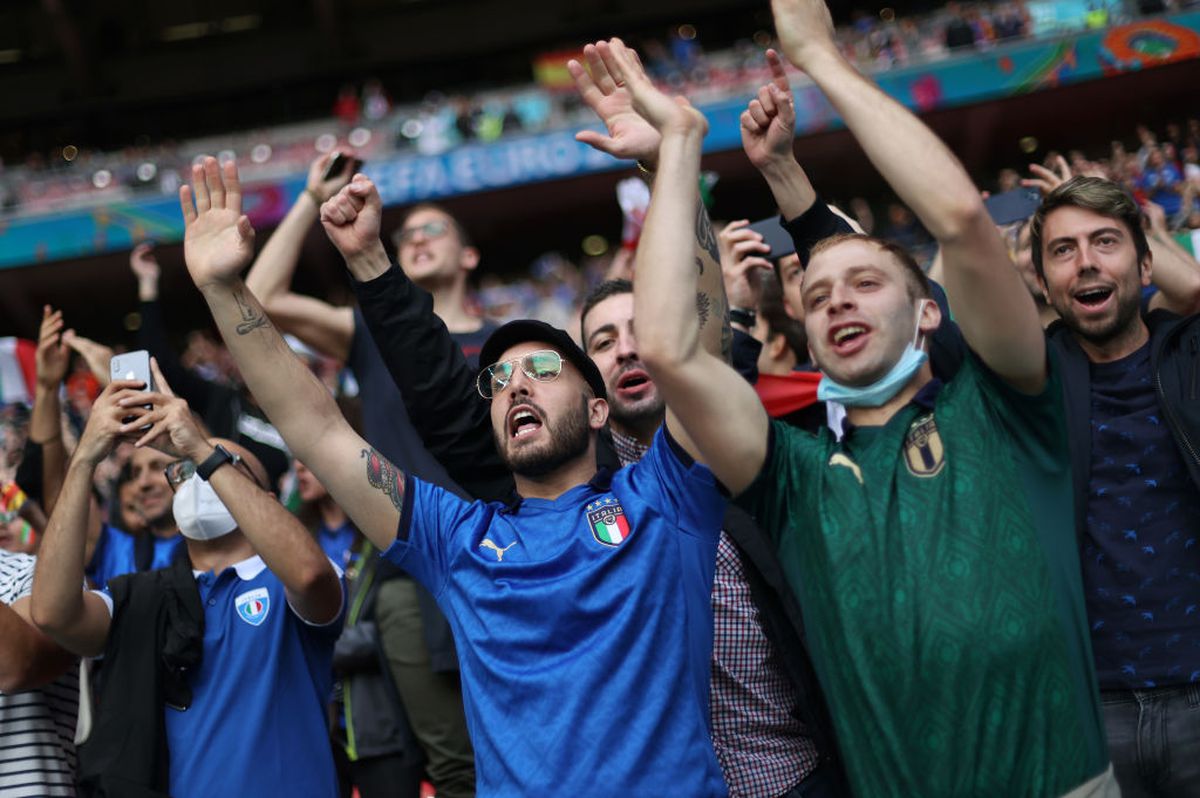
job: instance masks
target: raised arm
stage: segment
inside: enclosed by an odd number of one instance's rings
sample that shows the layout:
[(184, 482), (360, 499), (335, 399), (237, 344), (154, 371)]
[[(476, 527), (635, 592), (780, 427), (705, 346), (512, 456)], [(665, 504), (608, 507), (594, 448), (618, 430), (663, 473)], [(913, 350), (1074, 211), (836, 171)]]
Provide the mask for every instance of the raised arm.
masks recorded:
[(64, 323), (61, 311), (54, 311), (45, 305), (35, 358), (37, 377), (34, 402), (30, 423), (30, 441), (42, 446), (42, 504), (47, 512), (52, 512), (62, 486), (67, 462), (65, 445), (62, 438), (60, 388), (69, 364), (70, 351), (63, 342)]
[(1145, 205), (1147, 224), (1146, 234), (1153, 260), (1152, 282), (1159, 289), (1150, 302), (1150, 309), (1163, 308), (1179, 315), (1189, 315), (1200, 312), (1200, 262), (1176, 242), (1169, 230), (1165, 214), (1161, 206), (1151, 202)]
[[(325, 624), (337, 618), (342, 604), (341, 583), (332, 565), (313, 537), (293, 514), (286, 509), (264, 485), (254, 480), (241, 468), (223, 467), (216, 470), (209, 479), (210, 484), (243, 533), (274, 575), (283, 583), (290, 604), (301, 618), (315, 624)], [(127, 398), (120, 403), (132, 415), (122, 428), (123, 434), (132, 434), (149, 426), (136, 445), (153, 445), (178, 453), (196, 463), (204, 462), (214, 451), (214, 442), (203, 435), (185, 401), (173, 394), (156, 363), (151, 362), (159, 391)]]
[(435, 315), (430, 295), (412, 283), (399, 267), (391, 264), (379, 236), (382, 202), (372, 182), (363, 175), (356, 175), (352, 182), (322, 206), (321, 221), (331, 241), (342, 255), (355, 281), (355, 290), (361, 310), (382, 358), (400, 392), (411, 420), (431, 455), (444, 466), (449, 476), (473, 497), (487, 500), (508, 498), (513, 489), (512, 477), (494, 447), (488, 404), (475, 389), (476, 370), (472, 368), (440, 318)]
[(111, 621), (109, 610), (97, 595), (81, 589), (84, 583), (85, 553), (92, 480), (97, 466), (107, 456), (121, 436), (122, 419), (128, 413), (119, 404), (120, 400), (135, 394), (145, 386), (138, 382), (120, 380), (109, 383), (93, 406), (87, 424), (70, 462), (58, 501), (51, 515), (39, 552), (33, 588), (31, 610), (32, 619), (42, 630), (69, 651), (82, 656), (96, 656), (102, 653)]
[[(601, 41), (585, 47), (584, 54), (589, 67), (586, 71), (578, 61), (571, 60), (567, 64), (582, 99), (597, 115), (608, 130), (607, 136), (594, 131), (581, 131), (575, 138), (615, 157), (636, 160), (643, 169), (653, 170), (660, 161), (661, 132), (639, 113), (624, 82), (613, 74), (621, 68), (615, 64), (612, 44)], [(717, 352), (727, 361), (731, 360), (733, 336), (729, 321), (729, 304), (725, 295), (718, 240), (707, 211), (699, 197), (699, 173), (692, 190), (696, 194), (692, 224), (694, 236), (691, 242), (678, 242), (681, 246), (692, 251), (694, 267), (699, 273), (695, 294), (696, 308), (699, 314), (701, 343), (709, 352)]]
[(695, 457), (707, 463), (724, 485), (734, 494), (741, 492), (758, 474), (766, 455), (767, 415), (753, 388), (719, 357), (701, 343), (701, 326), (693, 296), (697, 283), (697, 267), (686, 247), (698, 204), (695, 188), (699, 173), (701, 145), (708, 126), (706, 120), (682, 98), (668, 98), (651, 84), (633, 53), (614, 38), (610, 67), (630, 90), (636, 110), (663, 134), (650, 206), (638, 248), (634, 298), (634, 316), (640, 354), (667, 402), (667, 429)]
[(183, 366), (177, 353), (169, 342), (167, 325), (163, 317), (158, 288), (161, 270), (149, 244), (140, 244), (131, 252), (130, 267), (138, 282), (139, 309), (141, 324), (138, 330), (138, 344), (160, 363), (160, 367), (193, 409), (204, 417), (208, 414), (210, 402), (214, 399), (214, 385)]
[(294, 334), (302, 341), (319, 352), (343, 362), (348, 358), (354, 333), (353, 313), (350, 308), (336, 306), (316, 298), (295, 293), (290, 288), (307, 232), (317, 220), (321, 204), (338, 192), (350, 180), (353, 164), (349, 159), (341, 173), (324, 180), (324, 174), (336, 153), (330, 152), (313, 161), (308, 172), (306, 187), (262, 249), (245, 279), (247, 288), (258, 298), (271, 319), (281, 330)]
[(214, 319), (251, 392), (297, 458), (306, 463), (350, 515), (360, 530), (380, 549), (386, 549), (396, 537), (406, 478), (356, 434), (341, 414), (331, 394), (293, 353), (238, 275), (253, 257), (253, 229), (241, 209), (241, 190), (236, 167), (231, 161), (221, 167), (211, 156), (193, 168), (193, 187), (181, 187), (180, 197), (185, 223), (184, 255), (190, 275), (206, 301)]
[(841, 116), (870, 159), (902, 201), (910, 207), (942, 247), (946, 275), (945, 287), (968, 344), (993, 371), (1020, 390), (1036, 394), (1046, 380), (1045, 342), (1033, 300), (1009, 262), (1005, 245), (997, 232), (972, 181), (949, 149), (914, 115), (858, 73), (840, 53), (834, 40), (832, 21), (823, 0), (771, 0), (777, 29), (785, 55), (812, 78)]
[(765, 179), (784, 219), (790, 221), (798, 218), (808, 211), (817, 200), (817, 194), (807, 175), (794, 155), (795, 127), (794, 99), (782, 60), (776, 50), (770, 49), (766, 53), (766, 60), (771, 73), (771, 81), (760, 88), (740, 118), (742, 144), (747, 157)]

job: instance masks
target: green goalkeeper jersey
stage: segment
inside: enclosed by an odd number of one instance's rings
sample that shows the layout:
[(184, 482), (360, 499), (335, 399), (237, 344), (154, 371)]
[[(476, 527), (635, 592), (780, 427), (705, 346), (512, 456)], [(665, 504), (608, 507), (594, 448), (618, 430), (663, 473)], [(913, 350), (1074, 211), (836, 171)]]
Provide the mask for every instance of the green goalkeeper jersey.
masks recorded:
[(884, 426), (851, 428), (840, 444), (827, 428), (816, 436), (774, 421), (765, 470), (739, 501), (775, 539), (783, 566), (802, 604), (811, 655), (829, 705), (844, 763), (856, 796), (908, 798), (1058, 796), (1103, 771), (1108, 761), (1091, 653), (1074, 530), (1071, 479), (1059, 380), (1054, 371), (1040, 396), (1017, 393), (969, 354), (955, 378), (944, 386), (934, 381)]

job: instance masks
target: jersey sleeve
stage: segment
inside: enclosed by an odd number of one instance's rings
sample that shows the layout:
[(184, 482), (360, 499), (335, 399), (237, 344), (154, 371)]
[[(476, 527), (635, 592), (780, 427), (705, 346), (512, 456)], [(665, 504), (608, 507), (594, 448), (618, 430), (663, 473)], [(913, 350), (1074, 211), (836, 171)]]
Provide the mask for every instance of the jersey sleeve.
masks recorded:
[(656, 507), (682, 531), (715, 538), (721, 528), (726, 500), (712, 472), (703, 464), (695, 462), (671, 436), (663, 424), (656, 433), (653, 443), (640, 460), (630, 467), (630, 482), (647, 502)]
[(1029, 462), (1050, 471), (1057, 470), (1057, 465), (1067, 461), (1068, 449), (1061, 373), (1055, 354), (1047, 348), (1047, 380), (1042, 390), (1034, 395), (1024, 393), (1014, 388), (988, 368), (974, 353), (968, 353), (964, 360), (961, 377), (971, 381), (979, 393), (979, 401), (985, 404), (1011, 436), (1013, 442)]
[(470, 503), (438, 486), (408, 475), (396, 541), (381, 555), (403, 568), (436, 596), (442, 591), (448, 576), (449, 566), (456, 544), (482, 514), (486, 507), (482, 502)]
[(760, 526), (777, 545), (797, 514), (803, 511), (805, 502), (800, 496), (802, 491), (816, 475), (806, 473), (802, 466), (804, 459), (800, 454), (804, 449), (818, 446), (818, 437), (778, 420), (772, 420), (769, 427), (767, 452), (761, 471), (752, 484), (736, 498), (735, 503), (742, 509), (754, 516)]

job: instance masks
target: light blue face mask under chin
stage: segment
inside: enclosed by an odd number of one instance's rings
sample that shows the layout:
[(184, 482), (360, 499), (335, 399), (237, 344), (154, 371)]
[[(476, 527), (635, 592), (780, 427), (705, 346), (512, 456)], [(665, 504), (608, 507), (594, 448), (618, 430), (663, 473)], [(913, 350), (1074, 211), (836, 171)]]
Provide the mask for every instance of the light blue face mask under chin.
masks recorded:
[(907, 345), (900, 357), (890, 370), (878, 380), (868, 386), (854, 387), (842, 385), (824, 374), (818, 386), (817, 397), (819, 401), (836, 402), (849, 407), (880, 407), (897, 395), (928, 359), (927, 353), (920, 347), (920, 317), (926, 300), (920, 300), (917, 309), (917, 321), (913, 338)]

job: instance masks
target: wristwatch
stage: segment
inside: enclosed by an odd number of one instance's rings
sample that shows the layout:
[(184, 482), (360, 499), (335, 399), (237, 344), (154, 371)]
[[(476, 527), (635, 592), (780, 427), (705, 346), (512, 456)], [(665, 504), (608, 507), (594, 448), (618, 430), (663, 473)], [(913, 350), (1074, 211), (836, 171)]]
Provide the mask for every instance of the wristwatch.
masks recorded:
[(229, 451), (222, 444), (216, 444), (213, 452), (201, 463), (196, 467), (196, 473), (202, 480), (207, 481), (218, 468), (228, 463), (234, 465), (240, 463), (242, 458), (238, 455)]

